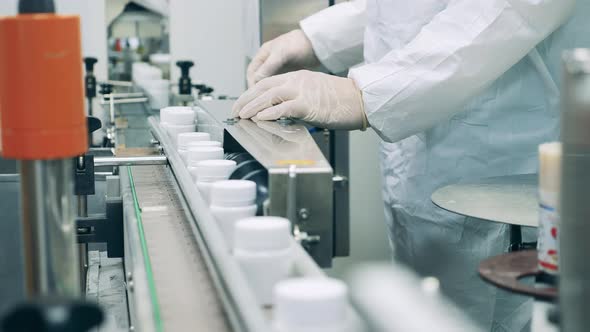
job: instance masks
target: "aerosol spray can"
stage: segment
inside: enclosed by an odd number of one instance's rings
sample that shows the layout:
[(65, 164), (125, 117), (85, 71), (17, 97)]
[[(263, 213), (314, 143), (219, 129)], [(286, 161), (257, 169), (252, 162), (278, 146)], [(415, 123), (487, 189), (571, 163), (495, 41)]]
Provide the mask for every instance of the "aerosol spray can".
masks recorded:
[(559, 209), (559, 200), (560, 186), (562, 145), (558, 142), (546, 143), (539, 146), (539, 216), (538, 239), (538, 266), (540, 273), (537, 278), (538, 281), (550, 284), (556, 284), (559, 268), (559, 257), (558, 252), (559, 244), (558, 239), (560, 222)]

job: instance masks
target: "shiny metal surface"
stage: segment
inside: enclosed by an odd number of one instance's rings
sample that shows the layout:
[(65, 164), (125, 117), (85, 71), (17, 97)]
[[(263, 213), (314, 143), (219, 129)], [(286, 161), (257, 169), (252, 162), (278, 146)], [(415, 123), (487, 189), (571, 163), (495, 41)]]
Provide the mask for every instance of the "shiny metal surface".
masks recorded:
[(590, 205), (588, 201), (590, 193), (590, 49), (580, 49), (566, 52), (564, 56), (564, 69), (562, 94), (561, 126), (562, 156), (561, 197), (559, 240), (560, 247), (559, 258), (559, 302), (562, 320), (561, 325), (562, 331), (569, 332), (576, 332), (587, 331), (590, 325), (590, 318), (588, 314), (590, 306), (590, 266), (587, 255), (590, 250)]
[(538, 175), (534, 174), (487, 178), (471, 182), (462, 183), (446, 186), (435, 191), (431, 198), (434, 204), (448, 211), (466, 216), (497, 222), (509, 224), (534, 227), (538, 227), (538, 208), (537, 191)]
[(73, 190), (73, 162), (70, 158), (62, 160), (48, 160), (22, 161), (20, 165), (21, 181), (22, 222), (23, 236), (26, 292), (29, 297), (44, 295), (77, 296), (80, 291), (75, 222), (75, 210)]
[[(250, 120), (236, 120), (230, 118), (233, 100), (218, 100), (216, 101), (201, 101), (197, 110), (197, 122), (198, 130), (210, 133), (213, 140), (221, 140), (226, 153), (246, 151), (265, 167), (269, 176), (268, 184), (269, 196), (268, 212), (270, 215), (288, 217), (289, 195), (289, 170), (295, 165), (296, 175), (296, 184), (290, 188), (295, 191), (295, 209), (291, 213), (291, 220), (301, 234), (305, 234), (307, 250), (321, 267), (330, 267), (335, 253), (335, 234), (340, 235), (340, 239), (348, 243), (348, 220), (335, 220), (333, 172), (332, 167), (305, 126), (290, 120), (272, 122), (266, 121), (254, 122)], [(348, 205), (336, 208), (348, 210)], [(341, 245), (339, 249), (347, 249), (347, 245)], [(303, 215), (297, 212), (304, 210)]]
[(159, 156), (148, 156), (126, 157), (95, 157), (94, 160), (95, 167), (108, 166), (124, 166), (147, 165), (165, 165), (169, 162), (166, 156), (161, 155)]

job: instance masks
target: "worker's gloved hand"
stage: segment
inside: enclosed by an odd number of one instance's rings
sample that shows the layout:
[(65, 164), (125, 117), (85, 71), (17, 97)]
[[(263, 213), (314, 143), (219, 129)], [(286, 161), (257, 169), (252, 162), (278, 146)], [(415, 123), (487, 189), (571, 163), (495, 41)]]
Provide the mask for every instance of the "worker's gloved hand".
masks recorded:
[(247, 76), (248, 86), (251, 87), (264, 78), (278, 74), (301, 69), (309, 69), (319, 65), (320, 63), (313, 50), (311, 43), (302, 30), (298, 29), (282, 35), (274, 39), (263, 44), (249, 65), (247, 71)]
[(266, 78), (245, 92), (235, 103), (232, 111), (233, 117), (248, 118), (253, 118), (253, 120), (274, 120), (285, 117), (300, 119), (318, 127), (333, 129), (343, 129), (348, 130), (363, 129), (367, 128), (367, 119), (365, 114), (361, 92), (356, 86), (352, 79), (339, 77), (321, 73), (303, 70)]

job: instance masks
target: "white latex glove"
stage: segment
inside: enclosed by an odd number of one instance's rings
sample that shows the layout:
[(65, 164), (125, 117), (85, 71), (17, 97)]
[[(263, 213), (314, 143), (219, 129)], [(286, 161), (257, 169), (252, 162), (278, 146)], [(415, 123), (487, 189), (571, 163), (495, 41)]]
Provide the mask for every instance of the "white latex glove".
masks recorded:
[(282, 35), (274, 39), (263, 44), (249, 65), (247, 71), (247, 76), (248, 86), (251, 87), (264, 78), (278, 74), (301, 69), (309, 69), (319, 65), (320, 63), (315, 54), (311, 43), (302, 30), (298, 29)]
[(232, 116), (237, 117), (257, 120), (274, 120), (284, 117), (299, 119), (319, 127), (331, 129), (343, 129), (347, 130), (364, 129), (368, 127), (361, 93), (352, 79), (339, 77), (322, 73), (303, 70), (270, 77), (264, 79), (248, 90), (237, 100), (232, 109)]

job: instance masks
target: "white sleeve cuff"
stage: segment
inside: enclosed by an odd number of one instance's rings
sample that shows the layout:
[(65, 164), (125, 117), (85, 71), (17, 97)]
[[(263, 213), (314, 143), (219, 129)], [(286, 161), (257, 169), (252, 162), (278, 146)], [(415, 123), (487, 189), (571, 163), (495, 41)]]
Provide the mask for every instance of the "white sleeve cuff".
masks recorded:
[(323, 65), (333, 73), (339, 73), (358, 63), (362, 62), (363, 58), (363, 42), (366, 23), (365, 4), (364, 0), (359, 1), (355, 1), (342, 3), (328, 8), (306, 18), (300, 22), (300, 26), (303, 31), (310, 41), (317, 57)]

